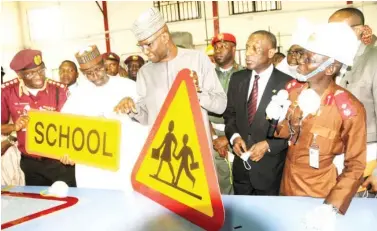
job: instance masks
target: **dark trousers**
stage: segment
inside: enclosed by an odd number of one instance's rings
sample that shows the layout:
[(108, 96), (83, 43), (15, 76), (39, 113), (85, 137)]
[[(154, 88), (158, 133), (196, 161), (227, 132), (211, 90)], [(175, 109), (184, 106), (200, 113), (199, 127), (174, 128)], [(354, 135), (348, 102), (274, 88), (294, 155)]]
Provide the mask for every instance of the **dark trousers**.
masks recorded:
[(75, 170), (75, 166), (65, 165), (58, 160), (46, 158), (35, 158), (22, 154), (21, 157), (20, 166), (25, 176), (25, 180), (26, 186), (50, 186), (56, 181), (62, 181), (66, 183), (70, 187), (76, 187)]
[(278, 196), (279, 194), (279, 190), (280, 188), (278, 184), (278, 186), (274, 186), (267, 190), (263, 190), (255, 189), (252, 185), (250, 181), (239, 181), (235, 179), (234, 178), (233, 184), (234, 190), (234, 194), (237, 195), (257, 195), (274, 196)]

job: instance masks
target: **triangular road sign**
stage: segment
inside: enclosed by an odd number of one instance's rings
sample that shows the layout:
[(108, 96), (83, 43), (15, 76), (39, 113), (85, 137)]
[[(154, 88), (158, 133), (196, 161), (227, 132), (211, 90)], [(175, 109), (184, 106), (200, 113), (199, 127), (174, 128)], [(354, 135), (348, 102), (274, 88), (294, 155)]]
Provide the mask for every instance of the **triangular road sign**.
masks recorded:
[[(44, 196), (40, 194), (32, 193), (28, 193), (12, 192), (2, 191), (1, 194), (2, 196), (17, 197), (22, 198), (41, 199), (46, 200), (59, 201), (63, 202), (63, 203), (56, 206), (50, 207), (46, 209), (32, 213), (14, 220), (9, 221), (5, 222), (7, 223), (1, 224), (1, 229), (5, 229), (31, 220), (37, 218), (41, 217), (60, 210), (70, 207), (74, 205), (78, 202), (78, 199), (74, 197), (59, 198), (55, 197), (48, 196)], [(2, 210), (2, 213), (6, 213), (7, 211)], [(9, 212), (15, 212), (13, 211), (8, 211)]]
[(205, 129), (203, 119), (196, 90), (188, 69), (183, 69), (178, 74), (170, 90), (132, 172), (132, 185), (135, 190), (206, 230), (219, 230), (224, 222), (224, 210), (213, 161)]

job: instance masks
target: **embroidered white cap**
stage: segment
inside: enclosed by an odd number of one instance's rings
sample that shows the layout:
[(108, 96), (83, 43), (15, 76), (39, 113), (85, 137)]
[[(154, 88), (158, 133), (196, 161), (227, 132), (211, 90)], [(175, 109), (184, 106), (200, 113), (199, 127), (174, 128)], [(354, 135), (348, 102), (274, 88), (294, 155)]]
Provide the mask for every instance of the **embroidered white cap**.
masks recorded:
[(158, 9), (152, 7), (148, 9), (148, 10), (144, 12), (138, 17), (133, 24), (132, 29), (133, 32), (137, 40), (140, 41), (144, 40), (150, 37), (161, 29), (166, 23), (162, 15), (159, 11)]

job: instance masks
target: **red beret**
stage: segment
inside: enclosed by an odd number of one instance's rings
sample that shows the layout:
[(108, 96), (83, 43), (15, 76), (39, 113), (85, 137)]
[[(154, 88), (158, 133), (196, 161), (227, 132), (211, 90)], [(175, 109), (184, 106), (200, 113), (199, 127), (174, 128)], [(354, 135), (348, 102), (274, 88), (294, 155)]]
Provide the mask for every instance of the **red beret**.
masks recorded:
[(129, 56), (124, 62), (127, 66), (130, 61), (135, 61), (139, 62), (141, 66), (144, 65), (145, 61), (144, 60), (141, 56), (135, 55), (131, 55), (133, 56)]
[(226, 41), (230, 42), (234, 42), (232, 43), (236, 44), (236, 40), (235, 36), (229, 33), (220, 33), (212, 39), (212, 45), (214, 46), (215, 43), (220, 42)]
[(16, 72), (23, 70), (30, 69), (37, 67), (42, 64), (42, 55), (41, 51), (28, 49), (26, 49), (17, 53), (12, 60), (10, 64), (10, 68)]
[(116, 54), (112, 52), (108, 53), (106, 53), (102, 54), (103, 61), (104, 60), (113, 60), (119, 62), (120, 62), (120, 57)]

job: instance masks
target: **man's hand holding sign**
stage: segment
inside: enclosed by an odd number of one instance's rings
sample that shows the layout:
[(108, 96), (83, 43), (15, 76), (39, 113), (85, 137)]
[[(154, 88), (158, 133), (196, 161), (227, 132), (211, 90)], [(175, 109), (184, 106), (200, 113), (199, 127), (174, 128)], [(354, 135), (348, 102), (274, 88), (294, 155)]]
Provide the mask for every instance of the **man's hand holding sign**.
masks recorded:
[(73, 165), (75, 162), (95, 167), (116, 171), (119, 167), (120, 139), (120, 123), (115, 120), (111, 120), (107, 119), (72, 115), (52, 112), (36, 111), (29, 111), (29, 117), (30, 119), (27, 126), (26, 145), (28, 152), (51, 158), (60, 159), (62, 163)]

